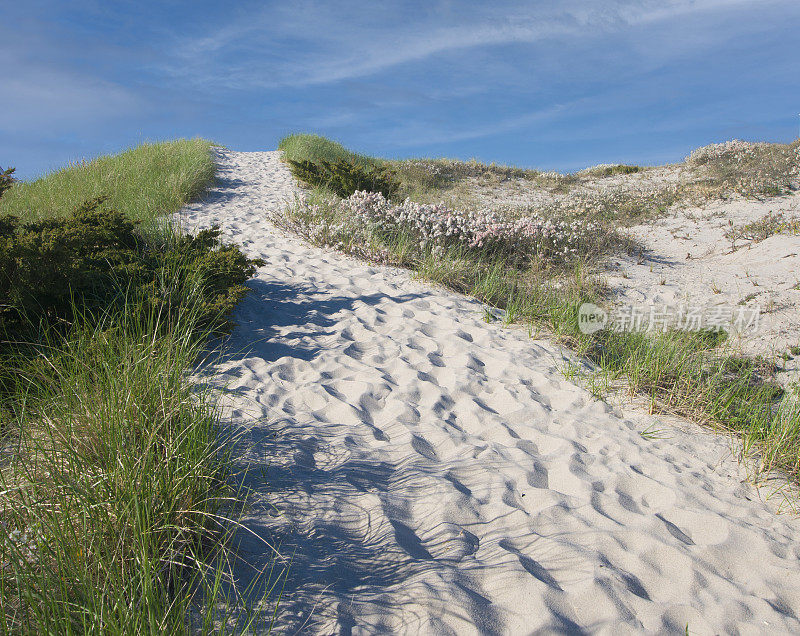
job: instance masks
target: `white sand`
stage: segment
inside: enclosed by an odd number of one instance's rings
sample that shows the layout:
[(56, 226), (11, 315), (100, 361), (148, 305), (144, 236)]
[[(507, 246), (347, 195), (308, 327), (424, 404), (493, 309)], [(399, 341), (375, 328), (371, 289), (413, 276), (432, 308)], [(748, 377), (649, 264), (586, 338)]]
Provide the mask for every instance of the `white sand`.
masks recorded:
[[(182, 217), (189, 228), (219, 223), (227, 236), (268, 262), (249, 285), (254, 289), (235, 314), (239, 324), (229, 344), (234, 353), (218, 364), (219, 381), (228, 384), (231, 424), (244, 432), (239, 461), (251, 468), (248, 485), (254, 489), (254, 503), (245, 525), (293, 558), (278, 618), (277, 633), (374, 634), (686, 633), (787, 633), (800, 631), (800, 525), (791, 515), (777, 515), (759, 497), (730, 453), (728, 440), (691, 425), (675, 428), (645, 415), (622, 415), (562, 377), (562, 353), (548, 342), (531, 340), (525, 331), (485, 323), (479, 302), (415, 281), (408, 272), (373, 266), (308, 246), (272, 228), (266, 214), (294, 191), (291, 178), (276, 153), (220, 152), (222, 184), (207, 202), (187, 207)], [(270, 552), (244, 532), (243, 556), (256, 568), (269, 563)], [(654, 440), (639, 434), (649, 427), (666, 429)], [(252, 570), (239, 568), (240, 585), (248, 582)]]
[[(800, 218), (800, 192), (789, 195), (758, 201), (739, 198), (714, 203), (705, 207), (673, 211), (669, 216), (654, 223), (633, 228), (632, 234), (648, 249), (643, 258), (618, 258), (618, 268), (608, 278), (617, 295), (617, 303), (647, 306), (684, 304), (709, 308), (707, 316), (714, 306), (747, 307), (760, 312), (757, 328), (745, 331), (736, 343), (747, 353), (769, 356), (787, 352), (789, 347), (800, 346), (800, 235), (774, 235), (758, 243), (739, 239), (733, 242), (725, 237), (725, 230), (761, 219), (769, 213), (780, 214), (787, 220)], [(778, 376), (785, 381), (797, 380), (800, 360), (796, 358), (785, 362), (786, 373)]]

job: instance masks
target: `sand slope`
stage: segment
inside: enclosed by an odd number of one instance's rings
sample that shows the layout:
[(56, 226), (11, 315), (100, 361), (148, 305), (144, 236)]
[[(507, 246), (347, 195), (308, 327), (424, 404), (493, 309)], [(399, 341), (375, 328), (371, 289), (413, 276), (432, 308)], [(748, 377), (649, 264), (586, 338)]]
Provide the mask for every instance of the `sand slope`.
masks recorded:
[[(632, 234), (646, 249), (641, 259), (628, 257), (615, 259), (617, 265), (607, 278), (616, 292), (616, 303), (640, 306), (684, 304), (697, 307), (745, 307), (761, 311), (757, 329), (745, 331), (736, 342), (746, 353), (774, 356), (800, 343), (800, 236), (778, 234), (756, 243), (741, 239), (734, 242), (724, 237), (727, 229), (759, 220), (769, 213), (780, 214), (787, 220), (800, 219), (800, 193), (759, 201), (738, 198), (713, 203), (701, 208), (675, 209), (667, 218), (632, 228)], [(778, 377), (786, 382), (799, 380), (800, 358), (786, 361), (785, 372)]]
[[(220, 223), (226, 235), (268, 262), (250, 284), (254, 292), (240, 306), (228, 356), (216, 365), (217, 381), (229, 386), (230, 425), (244, 431), (238, 460), (251, 468), (247, 484), (255, 490), (246, 526), (293, 557), (277, 627), (278, 633), (530, 634), (535, 633), (686, 633), (784, 633), (800, 631), (800, 526), (790, 515), (775, 515), (750, 486), (730, 454), (728, 440), (693, 427), (667, 429), (656, 439), (642, 437), (640, 430), (665, 427), (652, 417), (620, 414), (562, 377), (562, 353), (548, 342), (531, 340), (525, 331), (485, 323), (478, 302), (413, 280), (409, 273), (365, 264), (302, 244), (270, 227), (265, 212), (292, 194), (294, 186), (277, 153), (220, 152), (221, 185), (205, 203), (189, 206), (181, 213), (188, 228)], [(243, 531), (243, 555), (255, 568), (269, 563), (270, 551)], [(237, 574), (245, 585), (253, 570), (242, 566)]]

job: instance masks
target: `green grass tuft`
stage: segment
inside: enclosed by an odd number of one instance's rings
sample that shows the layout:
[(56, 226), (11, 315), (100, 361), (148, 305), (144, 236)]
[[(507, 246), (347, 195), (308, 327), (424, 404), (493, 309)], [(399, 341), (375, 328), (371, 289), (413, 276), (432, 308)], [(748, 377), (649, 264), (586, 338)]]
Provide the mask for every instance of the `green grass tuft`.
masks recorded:
[(385, 163), (384, 161), (348, 150), (337, 142), (318, 135), (299, 133), (286, 136), (280, 140), (278, 147), (284, 154), (284, 158), (296, 161), (306, 161), (317, 162), (324, 160), (333, 163), (343, 160), (368, 168), (375, 167), (382, 167)]
[(158, 216), (175, 212), (186, 203), (204, 193), (213, 180), (215, 168), (210, 153), (212, 143), (202, 139), (183, 139), (178, 141), (142, 144), (119, 154), (74, 163), (34, 181), (15, 183), (0, 200), (0, 216), (11, 214), (26, 222), (66, 216), (87, 200), (107, 196), (109, 204), (131, 219), (149, 222)]
[(20, 364), (20, 403), (8, 439), (14, 452), (0, 475), (0, 486), (5, 494), (0, 510), (0, 631), (22, 633), (184, 633), (188, 611), (196, 591), (203, 588), (204, 562), (212, 557), (224, 530), (215, 516), (227, 500), (226, 463), (217, 431), (217, 414), (208, 392), (199, 392), (186, 378), (186, 369), (195, 363), (203, 342), (202, 332), (196, 331), (189, 297), (180, 321), (168, 327), (156, 310), (143, 317), (132, 305), (97, 322), (92, 316), (76, 325), (67, 339), (57, 338), (44, 347), (38, 365)]

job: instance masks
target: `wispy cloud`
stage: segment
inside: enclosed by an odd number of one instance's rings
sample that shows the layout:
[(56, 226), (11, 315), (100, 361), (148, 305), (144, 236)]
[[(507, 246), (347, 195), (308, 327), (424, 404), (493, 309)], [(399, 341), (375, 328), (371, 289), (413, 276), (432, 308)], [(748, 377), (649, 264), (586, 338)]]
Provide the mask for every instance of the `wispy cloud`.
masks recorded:
[[(368, 9), (364, 4), (308, 2), (285, 9), (255, 9), (200, 36), (179, 39), (173, 51), (174, 59), (163, 67), (165, 71), (193, 82), (211, 82), (237, 88), (255, 88), (296, 87), (329, 84), (368, 76), (404, 64), (427, 60), (435, 56), (467, 49), (573, 38), (585, 38), (666, 20), (746, 5), (749, 0), (617, 0), (600, 4), (592, 0), (568, 0), (557, 2), (504, 2), (483, 6), (466, 6), (460, 11), (448, 10), (448, 3), (427, 7), (420, 18), (409, 17), (414, 11), (401, 12), (369, 3)], [(292, 44), (293, 55), (279, 58), (274, 55), (275, 45)], [(234, 53), (248, 52), (248, 63), (242, 63)], [(764, 4), (779, 5), (788, 2), (765, 0)]]
[(439, 144), (448, 144), (485, 138), (507, 133), (537, 124), (542, 124), (555, 119), (575, 105), (576, 104), (561, 104), (513, 117), (502, 118), (481, 126), (473, 126), (463, 129), (457, 129), (431, 134), (430, 129), (416, 124), (398, 126), (389, 136), (393, 144), (399, 147), (417, 147), (422, 145)]
[(71, 129), (89, 124), (97, 126), (112, 119), (120, 120), (146, 108), (146, 104), (133, 90), (118, 83), (101, 77), (87, 69), (79, 69), (71, 66), (62, 49), (36, 32), (13, 32), (7, 27), (0, 29), (0, 59), (15, 60), (3, 67), (3, 77), (0, 83), (0, 102), (3, 108), (3, 116), (0, 120), (0, 131), (17, 134), (25, 131), (39, 135), (57, 133), (62, 134)]
[(88, 124), (98, 125), (111, 120), (121, 120), (145, 108), (145, 104), (132, 92), (120, 86), (90, 76), (43, 67), (25, 66), (16, 68), (9, 78), (6, 72), (0, 90), (0, 101), (3, 105), (4, 116), (0, 120), (0, 130), (18, 133), (23, 130), (38, 134), (61, 133)]
[(0, 3), (0, 59), (8, 60), (0, 86), (0, 144), (3, 154), (34, 171), (60, 158), (117, 149), (140, 139), (200, 134), (241, 149), (271, 149), (282, 134), (301, 128), (327, 134), (370, 152), (393, 155), (441, 153), (542, 166), (605, 160), (638, 147), (637, 161), (662, 155), (663, 148), (687, 148), (742, 131), (767, 130), (775, 138), (796, 133), (797, 86), (791, 82), (800, 67), (794, 43), (800, 16), (798, 0), (506, 0), (399, 0), (390, 3), (361, 0), (239, 0), (227, 4), (211, 0), (142, 1), (135, 5), (88, 0)]

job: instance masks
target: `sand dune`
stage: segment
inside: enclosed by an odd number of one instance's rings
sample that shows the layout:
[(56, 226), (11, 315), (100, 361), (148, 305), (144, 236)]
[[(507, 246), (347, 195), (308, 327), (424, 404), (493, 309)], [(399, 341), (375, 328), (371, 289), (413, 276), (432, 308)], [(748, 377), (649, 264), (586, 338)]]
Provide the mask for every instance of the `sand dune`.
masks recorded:
[[(272, 228), (266, 213), (292, 195), (295, 187), (277, 152), (243, 153), (220, 151), (220, 185), (206, 202), (186, 207), (181, 218), (190, 229), (220, 223), (226, 236), (267, 261), (250, 284), (254, 292), (241, 304), (226, 356), (215, 365), (216, 381), (232, 390), (226, 399), (230, 425), (244, 434), (237, 451), (240, 464), (247, 467), (254, 500), (244, 524), (293, 558), (277, 624), (277, 633), (428, 634), (638, 633), (787, 633), (800, 631), (800, 527), (794, 517), (776, 514), (758, 495), (731, 454), (729, 440), (688, 424), (679, 428), (642, 414), (619, 412), (562, 377), (563, 353), (547, 341), (532, 340), (524, 329), (484, 323), (482, 305), (470, 299), (414, 280), (408, 272), (369, 265), (306, 245)], [(243, 586), (272, 556), (262, 543), (242, 531), (242, 556), (250, 562), (236, 573)], [(640, 434), (647, 429), (662, 429), (654, 438)]]

